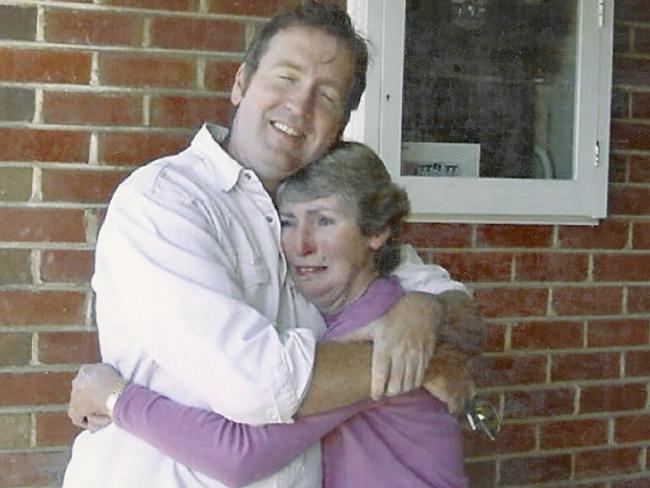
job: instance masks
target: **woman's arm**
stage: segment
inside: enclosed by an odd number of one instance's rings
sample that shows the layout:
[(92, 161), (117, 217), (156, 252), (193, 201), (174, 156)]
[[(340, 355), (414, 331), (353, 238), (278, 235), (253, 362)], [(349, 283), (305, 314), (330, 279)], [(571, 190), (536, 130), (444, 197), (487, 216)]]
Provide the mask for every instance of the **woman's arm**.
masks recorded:
[(260, 426), (252, 426), (231, 421), (218, 414), (197, 408), (185, 406), (136, 384), (130, 384), (120, 395), (111, 413), (107, 409), (106, 400), (115, 386), (123, 378), (110, 366), (105, 364), (83, 365), (74, 381), (69, 408), (71, 418), (86, 419), (91, 418), (91, 422), (75, 424), (92, 429), (92, 419), (111, 416), (116, 425), (148, 443), (163, 453), (184, 465), (221, 481), (229, 486), (236, 487), (243, 486), (274, 473), (317, 442), (320, 438), (357, 413), (367, 408), (369, 404), (358, 404), (323, 414), (301, 418), (292, 424), (271, 424)]

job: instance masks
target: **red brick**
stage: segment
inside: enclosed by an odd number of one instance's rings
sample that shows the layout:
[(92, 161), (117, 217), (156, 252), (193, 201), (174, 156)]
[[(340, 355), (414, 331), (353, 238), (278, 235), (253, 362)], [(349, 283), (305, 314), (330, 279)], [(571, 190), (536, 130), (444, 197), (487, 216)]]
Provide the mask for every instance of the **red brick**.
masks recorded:
[(61, 282), (83, 284), (89, 283), (93, 269), (93, 255), (92, 251), (77, 250), (50, 250), (42, 252), (40, 273), (41, 279), (45, 282)]
[(643, 223), (639, 222), (633, 224), (632, 233), (632, 237), (633, 247), (636, 249), (650, 249), (650, 223)]
[(507, 356), (489, 357), (485, 356), (477, 359), (477, 382), (482, 387), (487, 387), (522, 384), (543, 383), (545, 379), (546, 363), (546, 357), (539, 355), (529, 355), (525, 356)]
[(611, 110), (611, 118), (630, 118), (630, 110), (632, 95), (626, 91), (615, 87), (612, 89)]
[(484, 349), (485, 352), (502, 352), (505, 348), (505, 326), (498, 325), (494, 324), (487, 324), (486, 327), (487, 331), (487, 335), (486, 342)]
[(151, 24), (151, 45), (156, 47), (180, 49), (191, 49), (221, 51), (245, 51), (245, 23), (220, 20), (211, 20), (168, 17), (153, 17)]
[(107, 203), (118, 184), (130, 173), (125, 171), (66, 170), (50, 170), (44, 169), (42, 173), (42, 189), (43, 199), (47, 201), (58, 201), (92, 203)]
[(512, 255), (507, 253), (476, 252), (470, 253), (436, 253), (432, 254), (432, 261), (445, 268), (456, 279), (463, 282), (504, 281), (509, 281), (511, 273), (511, 267)]
[[(632, 155), (630, 158), (630, 168), (629, 181), (632, 183), (650, 183), (650, 158), (639, 156)], [(650, 95), (649, 97), (649, 104), (650, 102)], [(649, 116), (650, 119), (650, 113)]]
[(31, 359), (31, 352), (32, 334), (25, 333), (0, 332), (0, 366), (25, 366), (29, 364)]
[(103, 0), (102, 5), (109, 5), (136, 8), (141, 8), (153, 10), (185, 11), (198, 11), (199, 0)]
[(2, 477), (0, 477), (0, 487), (35, 486), (53, 486), (59, 482), (62, 476), (69, 457), (69, 449), (61, 452), (46, 452), (0, 453), (0, 473), (2, 473)]
[(73, 131), (25, 129), (13, 128), (0, 128), (0, 161), (28, 161), (51, 162), (86, 162), (88, 158), (90, 136), (89, 132)]
[(70, 384), (74, 375), (66, 372), (40, 372), (38, 373), (0, 373), (0, 389), (4, 392), (0, 399), (0, 406), (42, 405), (55, 403), (60, 404), (68, 403)]
[(548, 298), (548, 290), (536, 288), (530, 289), (508, 288), (496, 288), (494, 289), (483, 289), (474, 291), (474, 297), (479, 309), (484, 316), (488, 318), (494, 317), (523, 316), (532, 316), (545, 315)]
[(543, 254), (528, 254), (516, 256), (515, 265), (515, 279), (518, 281), (582, 281), (587, 278), (588, 266), (588, 256), (581, 254), (568, 254), (547, 253)]
[(405, 241), (417, 247), (452, 248), (468, 248), (471, 244), (471, 226), (460, 224), (413, 223), (405, 225), (403, 237)]
[[(257, 16), (269, 17), (280, 11), (286, 11), (296, 6), (299, 2), (296, 0), (268, 0), (261, 2), (258, 0), (232, 0), (227, 2), (221, 1), (214, 1), (210, 2), (210, 12), (222, 14), (227, 14)], [(324, 2), (328, 4), (333, 2)]]
[(650, 22), (650, 12), (645, 8), (647, 4), (647, 0), (618, 0), (615, 4), (615, 20), (623, 21), (644, 22)]
[(211, 91), (219, 91), (230, 92), (234, 82), (235, 76), (240, 64), (239, 62), (219, 61), (206, 61), (204, 86)]
[(80, 44), (138, 46), (142, 45), (143, 22), (142, 17), (131, 14), (116, 14), (101, 12), (95, 12), (75, 10), (46, 10), (45, 19), (45, 41), (52, 42)]
[(0, 241), (35, 242), (81, 242), (85, 241), (84, 218), (83, 210), (57, 209), (23, 208), (0, 208), (0, 221), (2, 225), (0, 229)]
[(592, 450), (575, 453), (575, 475), (578, 479), (583, 478), (610, 475), (635, 471), (640, 469), (639, 462), (640, 449), (634, 448), (624, 448), (620, 449), (612, 449)]
[[(33, 174), (31, 168), (0, 168), (0, 200), (4, 202), (23, 202), (27, 201), (31, 198)], [(0, 99), (0, 107), (2, 102)]]
[(628, 293), (627, 308), (629, 313), (637, 313), (650, 312), (650, 287), (628, 287)]
[(96, 332), (52, 332), (52, 333), (39, 333), (39, 360), (44, 364), (67, 363), (87, 363), (98, 362), (100, 359)]
[(639, 376), (650, 376), (650, 350), (644, 350), (640, 351), (627, 351), (625, 354), (626, 371), (625, 372), (626, 376), (630, 377)]
[(548, 226), (516, 225), (480, 225), (477, 229), (477, 246), (490, 247), (550, 247), (552, 236), (552, 227)]
[(622, 291), (620, 287), (577, 287), (575, 288), (559, 288), (554, 290), (553, 295), (553, 308), (558, 315), (596, 315), (621, 313), (622, 307)]
[(628, 223), (623, 221), (609, 219), (601, 222), (599, 225), (591, 227), (585, 226), (561, 226), (558, 233), (560, 246), (564, 248), (581, 249), (621, 249), (625, 247), (627, 241)]
[(650, 97), (647, 93), (637, 92), (633, 92), (630, 94), (631, 104), (631, 118), (648, 118), (650, 115)]
[(629, 158), (627, 155), (615, 154), (610, 154), (609, 167), (609, 183), (625, 183), (627, 180), (627, 174), (628, 162)]
[(650, 188), (640, 187), (633, 187), (625, 185), (610, 185), (609, 196), (609, 213), (619, 215), (642, 215), (640, 216), (650, 215)]
[(23, 249), (0, 249), (0, 283), (7, 284), (28, 284), (32, 282), (31, 265), (31, 251)]
[(125, 54), (112, 54), (107, 53), (99, 55), (99, 75), (102, 85), (112, 85), (136, 87), (192, 88), (195, 79), (194, 62), (187, 58), (162, 57), (150, 56), (137, 56)]
[(495, 441), (490, 440), (486, 436), (470, 430), (463, 431), (463, 451), (466, 457), (483, 456), (488, 456), (497, 453), (501, 454), (505, 453), (524, 452), (533, 450), (535, 447), (535, 426), (532, 424), (509, 424), (502, 427)]
[(584, 387), (581, 392), (580, 401), (580, 413), (586, 413), (616, 411), (631, 410), (645, 407), (647, 393), (645, 384), (639, 383), (630, 383), (632, 384), (593, 386), (595, 387)]
[(513, 349), (556, 349), (579, 348), (582, 344), (582, 324), (579, 322), (531, 322), (529, 323), (519, 324), (513, 325), (511, 333), (511, 345)]
[(86, 297), (84, 293), (61, 291), (44, 291), (40, 292), (18, 291), (0, 291), (0, 325), (70, 325), (84, 323), (85, 303)]
[(610, 254), (598, 255), (594, 257), (594, 279), (600, 281), (645, 281), (650, 280), (650, 254), (636, 254), (630, 255)]
[(643, 415), (638, 415), (615, 417), (614, 432), (615, 442), (622, 443), (650, 441), (650, 414)]
[(188, 145), (190, 138), (186, 135), (149, 133), (105, 133), (100, 136), (99, 147), (100, 161), (110, 164), (143, 164), (163, 156), (177, 153)]
[(232, 107), (228, 99), (221, 98), (195, 97), (189, 98), (177, 96), (155, 97), (152, 102), (152, 125), (162, 127), (198, 128), (205, 122), (211, 122), (223, 125), (227, 125)]
[(538, 457), (522, 457), (515, 459), (506, 459), (502, 461), (500, 471), (502, 484), (507, 485), (520, 485), (564, 480), (569, 478), (571, 474), (571, 455), (561, 455)]
[(551, 381), (565, 381), (595, 379), (618, 378), (620, 374), (620, 353), (588, 353), (552, 355)]
[(631, 27), (624, 25), (618, 25), (618, 24), (614, 26), (614, 52), (619, 55), (629, 53), (631, 52)]
[(565, 421), (557, 421), (541, 424), (540, 429), (540, 447), (543, 449), (555, 449), (603, 445), (607, 443), (607, 436), (608, 428), (606, 419), (593, 419), (583, 420), (573, 419)]
[[(650, 476), (645, 476), (639, 478), (629, 479), (621, 481), (615, 481), (610, 484), (610, 488), (647, 488), (650, 484)], [(650, 456), (650, 450), (647, 450), (648, 456)]]
[(108, 95), (88, 93), (45, 92), (43, 103), (43, 118), (46, 123), (71, 124), (118, 125), (137, 125), (142, 123), (142, 99), (138, 97), (121, 95)]
[(72, 442), (73, 438), (80, 432), (80, 429), (74, 426), (70, 421), (65, 412), (56, 412), (52, 413), (40, 413), (36, 415), (36, 445), (39, 447), (62, 446), (69, 446)]
[(625, 346), (648, 345), (649, 339), (648, 324), (648, 320), (636, 319), (624, 319), (620, 320), (606, 320), (592, 321), (588, 322), (587, 331), (587, 341), (588, 347), (606, 347)]
[(569, 388), (564, 388), (560, 389), (552, 389), (509, 392), (505, 393), (505, 418), (534, 417), (538, 416), (547, 417), (572, 413), (574, 409), (574, 390)]
[(0, 79), (8, 81), (87, 84), (90, 80), (91, 62), (91, 54), (86, 52), (49, 50), (19, 49), (0, 48)]
[(496, 484), (496, 466), (495, 461), (472, 461), (465, 463), (465, 470), (470, 482), (470, 486), (473, 488), (493, 488)]
[[(650, 84), (650, 60), (643, 58), (636, 58), (623, 55), (615, 55), (613, 62), (613, 83), (617, 85), (634, 85), (638, 86)], [(623, 148), (617, 144), (614, 145), (619, 149)]]

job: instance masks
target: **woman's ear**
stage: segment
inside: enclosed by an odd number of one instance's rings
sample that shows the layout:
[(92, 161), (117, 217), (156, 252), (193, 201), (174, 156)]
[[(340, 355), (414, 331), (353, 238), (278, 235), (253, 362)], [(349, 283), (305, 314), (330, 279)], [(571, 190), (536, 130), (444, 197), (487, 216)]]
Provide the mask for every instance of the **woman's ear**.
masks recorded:
[(390, 230), (389, 226), (385, 226), (380, 233), (370, 236), (369, 241), (369, 245), (372, 251), (376, 251), (382, 247), (386, 242), (390, 234)]
[(231, 90), (230, 99), (233, 106), (237, 107), (240, 103), (243, 98), (247, 88), (246, 71), (245, 63), (242, 63), (239, 67), (235, 76), (235, 80), (233, 86)]

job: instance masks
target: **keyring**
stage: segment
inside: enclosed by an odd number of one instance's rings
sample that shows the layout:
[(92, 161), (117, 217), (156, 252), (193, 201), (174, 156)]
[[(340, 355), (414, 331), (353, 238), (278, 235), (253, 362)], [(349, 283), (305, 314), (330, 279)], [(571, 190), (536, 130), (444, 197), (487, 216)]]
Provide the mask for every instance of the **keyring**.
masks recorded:
[(494, 441), (500, 430), (501, 426), (501, 419), (493, 405), (489, 401), (475, 398), (469, 404), (465, 410), (464, 415), (470, 427), (473, 431), (477, 431), (487, 436), (490, 440)]

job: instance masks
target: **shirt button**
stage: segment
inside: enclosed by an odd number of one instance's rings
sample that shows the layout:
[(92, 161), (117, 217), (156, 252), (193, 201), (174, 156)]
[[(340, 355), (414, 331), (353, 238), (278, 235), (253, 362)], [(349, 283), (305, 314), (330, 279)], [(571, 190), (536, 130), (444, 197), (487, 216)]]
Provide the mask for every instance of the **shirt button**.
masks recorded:
[(268, 223), (272, 223), (273, 222), (273, 218), (270, 216), (266, 216), (266, 219)]
[(251, 174), (249, 172), (245, 172), (244, 175), (245, 179), (250, 180), (251, 178)]

